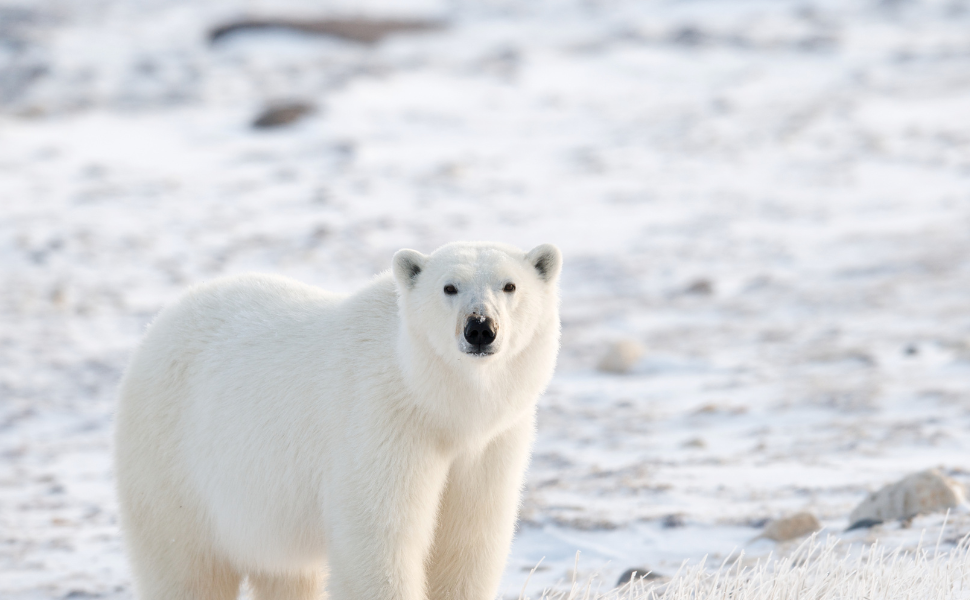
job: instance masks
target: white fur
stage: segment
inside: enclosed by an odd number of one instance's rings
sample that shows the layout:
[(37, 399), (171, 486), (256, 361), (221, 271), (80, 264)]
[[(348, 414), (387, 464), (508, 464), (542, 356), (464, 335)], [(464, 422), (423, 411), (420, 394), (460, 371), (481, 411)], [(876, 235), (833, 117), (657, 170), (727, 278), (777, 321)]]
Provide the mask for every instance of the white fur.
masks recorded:
[[(513, 532), (522, 479), (533, 437), (536, 400), (552, 376), (559, 343), (558, 281), (561, 259), (557, 248), (545, 244), (526, 254), (505, 245), (457, 242), (426, 256), (407, 249), (395, 254), (393, 273), (382, 274), (360, 292), (344, 298), (279, 276), (251, 275), (219, 280), (193, 288), (158, 316), (134, 355), (123, 382), (117, 415), (116, 464), (122, 524), (140, 599), (217, 600), (236, 598), (241, 578), (248, 576), (258, 600), (319, 597), (327, 570), (331, 599), (493, 599)], [(469, 354), (462, 333), (471, 314), (489, 316), (497, 325), (496, 352), (487, 356)], [(456, 285), (457, 295), (442, 292), (447, 284)]]

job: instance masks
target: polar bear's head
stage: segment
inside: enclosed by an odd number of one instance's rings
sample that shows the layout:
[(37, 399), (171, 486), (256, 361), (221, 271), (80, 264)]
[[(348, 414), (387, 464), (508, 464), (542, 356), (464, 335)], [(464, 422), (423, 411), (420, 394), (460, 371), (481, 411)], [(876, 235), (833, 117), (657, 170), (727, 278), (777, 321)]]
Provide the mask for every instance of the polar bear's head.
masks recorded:
[(506, 245), (490, 243), (453, 243), (442, 247), (428, 256), (407, 248), (399, 251), (393, 257), (393, 271), (399, 292), (401, 314), (409, 336), (422, 336), (440, 357), (452, 362), (478, 364), (515, 356), (526, 348), (538, 334), (558, 335), (558, 280), (562, 261), (559, 249), (549, 244), (541, 245), (527, 253)]

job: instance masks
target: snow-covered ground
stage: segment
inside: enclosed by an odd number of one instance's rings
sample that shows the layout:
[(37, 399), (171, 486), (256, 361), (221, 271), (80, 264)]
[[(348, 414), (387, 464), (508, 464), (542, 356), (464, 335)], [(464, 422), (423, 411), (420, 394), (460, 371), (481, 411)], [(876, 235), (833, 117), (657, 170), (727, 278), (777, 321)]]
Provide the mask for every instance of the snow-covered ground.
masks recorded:
[[(0, 0), (0, 598), (132, 598), (131, 585), (119, 540), (109, 452), (114, 391), (127, 357), (151, 316), (189, 284), (247, 270), (273, 271), (342, 292), (362, 286), (402, 246), (428, 251), (452, 239), (496, 239), (526, 248), (552, 241), (564, 250), (562, 353), (556, 377), (541, 403), (538, 440), (502, 594), (516, 597), (534, 565), (528, 593), (571, 578), (577, 549), (580, 580), (598, 572), (605, 590), (625, 568), (645, 566), (670, 576), (683, 561), (786, 553), (791, 545), (755, 540), (765, 519), (808, 510), (848, 544), (916, 545), (923, 531), (936, 540), (943, 515), (842, 534), (850, 511), (868, 492), (911, 472), (936, 466), (963, 483), (970, 482), (970, 6), (966, 0), (451, 0), (342, 2), (215, 0)], [(293, 33), (239, 33), (209, 45), (206, 30), (242, 15), (360, 13), (441, 18), (450, 25), (439, 32), (398, 36), (371, 47)], [(317, 112), (291, 127), (257, 132), (248, 125), (266, 101), (310, 100)], [(635, 339), (648, 349), (631, 374), (613, 376), (594, 369), (606, 346), (620, 339)], [(970, 530), (970, 515), (951, 515), (941, 539), (944, 550)]]

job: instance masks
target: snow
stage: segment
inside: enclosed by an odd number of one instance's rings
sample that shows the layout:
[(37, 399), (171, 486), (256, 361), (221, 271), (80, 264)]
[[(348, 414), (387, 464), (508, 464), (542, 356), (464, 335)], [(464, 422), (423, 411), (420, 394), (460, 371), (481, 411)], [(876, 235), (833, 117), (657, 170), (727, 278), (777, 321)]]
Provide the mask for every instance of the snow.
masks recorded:
[[(515, 598), (540, 558), (527, 592), (571, 581), (577, 549), (580, 581), (597, 572), (607, 589), (626, 568), (645, 566), (671, 576), (683, 560), (719, 562), (741, 550), (752, 559), (791, 551), (789, 545), (753, 540), (766, 519), (809, 510), (850, 549), (873, 543), (914, 548), (924, 530), (935, 539), (943, 514), (842, 534), (850, 511), (870, 490), (932, 466), (965, 483), (970, 482), (970, 94), (970, 2), (682, 0), (539, 1), (469, 0), (348, 3), (157, 0), (40, 0), (0, 5), (0, 597), (16, 599), (133, 597), (117, 529), (109, 451), (114, 390), (133, 345), (154, 313), (189, 284), (248, 270), (274, 271), (337, 291), (352, 291), (383, 269), (399, 247), (428, 251), (456, 239), (492, 239), (527, 248), (549, 241), (563, 248), (563, 347), (557, 375), (540, 404), (539, 431), (519, 528), (500, 591)], [(296, 33), (240, 33), (209, 46), (204, 32), (240, 15), (357, 13), (445, 18), (450, 26), (440, 32), (395, 36), (371, 48)], [(319, 110), (293, 127), (257, 132), (248, 125), (265, 102), (292, 98), (313, 101)], [(617, 339), (635, 339), (648, 350), (630, 374), (617, 376), (594, 370), (603, 352)], [(942, 539), (945, 551), (970, 530), (970, 518), (960, 510), (949, 517)]]

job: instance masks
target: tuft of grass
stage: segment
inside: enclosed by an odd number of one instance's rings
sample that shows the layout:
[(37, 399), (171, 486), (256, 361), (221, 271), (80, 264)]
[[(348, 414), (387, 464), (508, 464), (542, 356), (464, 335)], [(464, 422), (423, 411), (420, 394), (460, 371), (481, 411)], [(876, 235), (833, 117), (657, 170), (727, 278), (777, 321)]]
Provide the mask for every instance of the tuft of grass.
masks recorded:
[[(833, 535), (823, 540), (813, 535), (788, 556), (768, 557), (744, 566), (741, 554), (713, 569), (708, 568), (706, 560), (694, 565), (684, 564), (668, 582), (660, 584), (646, 580), (639, 580), (603, 593), (592, 592), (592, 581), (578, 582), (574, 578), (568, 590), (544, 590), (540, 600), (898, 600), (970, 600), (970, 551), (967, 536), (952, 550), (940, 553), (938, 540), (935, 548), (923, 548), (922, 541), (915, 550), (889, 549), (877, 544), (862, 548), (848, 547)], [(522, 593), (519, 600), (531, 600)]]

